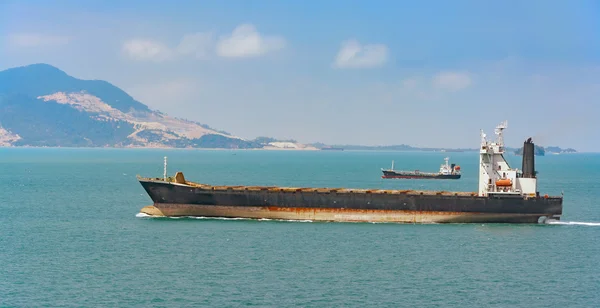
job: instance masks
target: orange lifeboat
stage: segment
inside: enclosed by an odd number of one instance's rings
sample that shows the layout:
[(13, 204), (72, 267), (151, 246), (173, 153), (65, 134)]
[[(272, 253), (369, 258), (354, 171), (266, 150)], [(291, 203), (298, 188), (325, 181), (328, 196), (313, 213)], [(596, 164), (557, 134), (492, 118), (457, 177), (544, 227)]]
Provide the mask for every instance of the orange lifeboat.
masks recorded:
[(459, 171), (461, 169), (460, 166), (455, 166), (454, 170), (455, 169), (457, 171)]
[(503, 187), (512, 186), (512, 181), (509, 179), (499, 179), (501, 180), (497, 180), (495, 184), (498, 186)]

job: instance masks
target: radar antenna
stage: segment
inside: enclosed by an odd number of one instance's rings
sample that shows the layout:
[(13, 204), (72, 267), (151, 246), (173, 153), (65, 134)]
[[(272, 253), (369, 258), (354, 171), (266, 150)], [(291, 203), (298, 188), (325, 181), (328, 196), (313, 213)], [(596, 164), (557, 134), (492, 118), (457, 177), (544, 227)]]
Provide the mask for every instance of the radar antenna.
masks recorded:
[(481, 144), (482, 146), (486, 144), (487, 142), (486, 138), (486, 134), (484, 133), (483, 129), (480, 130)]
[(495, 134), (497, 135), (497, 144), (501, 146), (505, 145), (504, 144), (503, 135), (503, 130), (507, 128), (507, 121), (504, 121), (497, 126), (495, 130)]

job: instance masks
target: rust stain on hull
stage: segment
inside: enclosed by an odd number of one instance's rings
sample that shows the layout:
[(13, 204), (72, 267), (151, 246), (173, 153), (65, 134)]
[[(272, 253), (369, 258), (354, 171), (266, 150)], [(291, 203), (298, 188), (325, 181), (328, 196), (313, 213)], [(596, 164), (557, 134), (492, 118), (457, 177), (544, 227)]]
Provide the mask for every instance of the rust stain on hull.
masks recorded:
[(540, 216), (548, 216), (545, 214), (496, 213), (451, 212), (427, 211), (387, 210), (353, 209), (319, 208), (301, 208), (279, 207), (274, 206), (264, 207), (200, 205), (178, 204), (169, 204), (162, 203), (144, 207), (140, 212), (155, 216), (190, 216), (219, 217), (263, 219), (301, 220), (344, 222), (384, 222), (409, 223), (537, 223)]
[(140, 212), (148, 215), (155, 216), (166, 216), (162, 211), (153, 205), (149, 205), (151, 206), (146, 206), (141, 209)]

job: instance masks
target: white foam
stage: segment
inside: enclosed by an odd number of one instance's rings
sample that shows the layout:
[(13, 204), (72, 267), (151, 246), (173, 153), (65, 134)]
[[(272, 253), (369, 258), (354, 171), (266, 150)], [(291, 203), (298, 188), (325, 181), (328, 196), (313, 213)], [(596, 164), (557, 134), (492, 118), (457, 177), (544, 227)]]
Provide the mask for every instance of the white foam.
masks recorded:
[(237, 218), (219, 217), (213, 217), (195, 216), (188, 216), (185, 218), (200, 219), (217, 220), (250, 220), (247, 218), (240, 218), (242, 217)]
[(295, 220), (277, 219), (273, 219), (263, 218), (259, 219), (247, 218), (238, 217), (234, 218), (226, 217), (214, 217), (194, 216), (187, 216), (187, 218), (199, 219), (216, 220), (245, 220), (266, 221), (274, 221), (295, 222), (314, 222), (311, 220)]
[[(176, 217), (167, 217), (173, 219), (180, 219), (185, 218), (189, 219), (208, 220), (244, 220), (267, 221), (274, 221), (295, 222), (314, 222), (311, 220), (297, 220), (275, 219), (266, 219), (268, 218), (257, 219), (238, 217), (215, 217), (195, 216), (180, 216)], [(137, 213), (135, 217), (142, 218), (151, 218), (153, 217), (164, 218), (164, 216), (157, 216), (151, 215), (144, 213)]]
[[(245, 220), (268, 221), (296, 222), (315, 222), (312, 220), (300, 220), (278, 219), (269, 219), (265, 218), (259, 219), (255, 219), (238, 217), (234, 218), (226, 217), (215, 217), (193, 216), (186, 216), (182, 217), (168, 217), (174, 219), (179, 219), (183, 218), (196, 219), (203, 220), (201, 219), (212, 220)], [(549, 220), (545, 222), (545, 224), (556, 225), (569, 225), (592, 226), (600, 226), (600, 222), (585, 222), (567, 221), (563, 221)], [(136, 218), (142, 218), (163, 217), (161, 216), (155, 216), (140, 212), (136, 214)], [(386, 222), (368, 222), (374, 224), (380, 224)]]
[(574, 225), (593, 226), (600, 226), (600, 222), (584, 222), (564, 221), (559, 221), (549, 220), (551, 221), (547, 221), (546, 224), (559, 225)]

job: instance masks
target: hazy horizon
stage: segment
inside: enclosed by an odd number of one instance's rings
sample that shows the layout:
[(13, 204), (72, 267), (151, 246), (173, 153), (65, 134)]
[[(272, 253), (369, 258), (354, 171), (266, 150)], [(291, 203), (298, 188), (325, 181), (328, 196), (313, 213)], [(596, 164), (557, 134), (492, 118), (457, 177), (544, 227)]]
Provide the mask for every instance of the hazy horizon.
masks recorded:
[(593, 142), (600, 128), (597, 118), (600, 87), (600, 4), (592, 1), (565, 3), (543, 1), (488, 3), (470, 1), (405, 3), (389, 1), (356, 2), (332, 1), (325, 3), (239, 1), (172, 2), (142, 1), (115, 2), (39, 1), (20, 2), (8, 0), (0, 3), (0, 70), (36, 63), (48, 63), (77, 78), (105, 80), (119, 87), (149, 107), (174, 116), (196, 121), (247, 139), (264, 136), (301, 142), (346, 145), (408, 145), (417, 147), (476, 148), (479, 144), (479, 130), (483, 129), (492, 139), (496, 124), (508, 119), (505, 137), (507, 146), (518, 147), (530, 136), (537, 145), (573, 148), (582, 152), (600, 152), (600, 145)]

